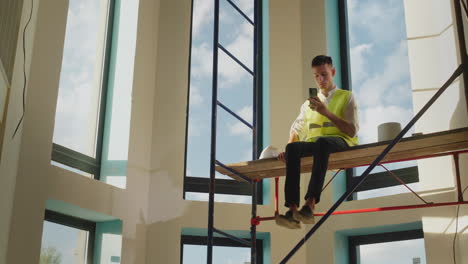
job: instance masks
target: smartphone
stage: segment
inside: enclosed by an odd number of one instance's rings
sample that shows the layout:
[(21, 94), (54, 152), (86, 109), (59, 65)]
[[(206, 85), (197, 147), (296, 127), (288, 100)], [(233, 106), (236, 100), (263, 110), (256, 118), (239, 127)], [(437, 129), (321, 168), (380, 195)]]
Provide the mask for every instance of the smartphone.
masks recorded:
[(317, 88), (309, 88), (309, 98), (311, 98), (317, 96), (318, 90)]

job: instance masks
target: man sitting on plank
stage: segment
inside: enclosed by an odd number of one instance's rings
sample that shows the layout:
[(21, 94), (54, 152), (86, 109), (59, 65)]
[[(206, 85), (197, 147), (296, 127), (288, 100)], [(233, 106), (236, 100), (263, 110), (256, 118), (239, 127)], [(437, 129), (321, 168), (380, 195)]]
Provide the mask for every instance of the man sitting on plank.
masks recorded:
[[(300, 222), (313, 225), (315, 204), (319, 203), (330, 154), (358, 144), (357, 132), (359, 128), (357, 114), (357, 106), (352, 92), (337, 88), (333, 80), (336, 71), (333, 66), (331, 57), (319, 55), (312, 60), (312, 70), (316, 83), (320, 89), (318, 95), (310, 98), (301, 106), (299, 115), (291, 127), (290, 136), (286, 150), (278, 155), (278, 159), (286, 163), (285, 204), (289, 209), (284, 215), (279, 215), (276, 219), (276, 224), (292, 229), (300, 229)], [(305, 205), (298, 211), (300, 199), (300, 159), (307, 156), (314, 156), (312, 174), (305, 197)]]

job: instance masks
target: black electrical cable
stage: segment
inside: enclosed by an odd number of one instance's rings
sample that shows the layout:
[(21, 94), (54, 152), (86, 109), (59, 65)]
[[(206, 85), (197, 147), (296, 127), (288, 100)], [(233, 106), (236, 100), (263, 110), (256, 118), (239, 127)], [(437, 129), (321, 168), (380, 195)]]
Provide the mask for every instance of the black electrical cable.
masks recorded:
[[(454, 264), (456, 264), (456, 249), (455, 244), (456, 246), (456, 241), (458, 230), (458, 223), (459, 213), (460, 205), (458, 205), (457, 208), (456, 219), (455, 228), (455, 232), (453, 240), (452, 249), (453, 247), (453, 256)], [(463, 198), (463, 195), (468, 188), (468, 186), (463, 190), (462, 195)]]
[(26, 31), (29, 25), (32, 18), (33, 11), (34, 7), (34, 0), (31, 0), (31, 6), (29, 18), (24, 28), (23, 33), (23, 40), (22, 38), (23, 46), (23, 71), (24, 81), (23, 85), (22, 104), (22, 115), (15, 130), (13, 134), (12, 139), (14, 138), (23, 120), (25, 111), (25, 94), (27, 81), (26, 70), (26, 54), (25, 43)]

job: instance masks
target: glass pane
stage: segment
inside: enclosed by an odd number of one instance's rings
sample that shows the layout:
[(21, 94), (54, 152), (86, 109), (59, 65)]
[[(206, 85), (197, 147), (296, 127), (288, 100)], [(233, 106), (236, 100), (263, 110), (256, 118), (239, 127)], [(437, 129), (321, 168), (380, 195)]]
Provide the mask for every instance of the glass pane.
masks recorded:
[(95, 157), (97, 128), (99, 119), (99, 108), (101, 93), (103, 58), (104, 58), (108, 3), (107, 1), (82, 0), (70, 0), (68, 14), (58, 96), (53, 142), (92, 157)]
[[(399, 186), (394, 186), (390, 187), (374, 189), (372, 190), (362, 191), (357, 193), (357, 199), (360, 200), (379, 197), (397, 194), (410, 192), (406, 187), (402, 185), (397, 185)], [(412, 183), (407, 185), (416, 192), (420, 191), (421, 187), (420, 183)], [(415, 201), (419, 202), (420, 200), (416, 197), (414, 197)]]
[(40, 264), (51, 264), (70, 263), (83, 264), (87, 263), (86, 258), (87, 260), (88, 231), (78, 229), (46, 221), (44, 221), (42, 239), (40, 260)]
[(219, 68), (220, 70), (219, 79), (218, 100), (223, 104), (232, 110), (243, 107), (253, 105), (253, 76), (242, 68), (240, 65), (227, 55), (221, 52), (219, 55), (219, 62), (220, 60)]
[[(232, 115), (219, 107), (218, 108), (217, 139), (217, 154), (216, 152), (217, 159), (225, 164), (251, 160), (253, 159), (252, 154), (252, 144), (253, 133), (252, 129), (240, 121)], [(252, 122), (252, 108), (249, 106), (245, 106), (237, 110), (231, 109), (238, 115), (251, 124)], [(229, 177), (221, 174), (218, 178), (233, 179)]]
[[(352, 89), (358, 103), (360, 127), (358, 135), (361, 144), (377, 142), (378, 138), (378, 125), (388, 122), (399, 122), (403, 128), (413, 116), (413, 109), (411, 80), (409, 65), (405, 19), (404, 6), (403, 0), (384, 0), (380, 1), (364, 0), (348, 0), (348, 7), (350, 50), (350, 60)], [(414, 161), (402, 163), (398, 165), (389, 165), (390, 169), (395, 169), (418, 165)], [(357, 169), (357, 175), (361, 175), (363, 170)], [(415, 129), (411, 129), (406, 136), (411, 135)]]
[[(411, 192), (406, 187), (402, 185), (397, 185), (399, 186), (395, 186), (370, 190), (357, 192), (355, 197), (359, 200), (380, 197), (397, 194)], [(417, 166), (417, 161), (407, 161), (405, 162), (400, 162), (394, 163), (384, 164), (385, 167), (390, 170), (394, 170), (402, 168), (407, 168)], [(355, 167), (355, 173), (354, 177), (358, 177), (362, 175), (365, 170), (368, 166), (363, 167)], [(413, 183), (407, 185), (416, 192), (420, 191), (421, 186), (419, 182)], [(373, 169), (371, 173), (375, 173), (386, 172), (385, 168), (378, 166)], [(386, 177), (393, 178), (393, 177), (388, 171)], [(374, 176), (370, 175), (368, 179)]]
[[(219, 37), (219, 43), (253, 72), (254, 29), (254, 26), (251, 24), (238, 12), (226, 1), (220, 1), (220, 14)], [(222, 77), (228, 77), (231, 75), (235, 75), (235, 72), (231, 72), (228, 68), (222, 68), (221, 66), (219, 70)], [(224, 53), (220, 49), (219, 53)]]
[(109, 77), (109, 92), (107, 104), (110, 104), (111, 111), (110, 116), (109, 147), (108, 158), (111, 160), (126, 160), (128, 155), (129, 130), (130, 124), (131, 102), (135, 53), (137, 23), (138, 9), (138, 1), (124, 1), (118, 0), (115, 2), (116, 8), (114, 20), (114, 30), (118, 30), (114, 34), (113, 47)]
[[(213, 246), (213, 263), (222, 264), (231, 264), (235, 263), (244, 264), (250, 263), (250, 248), (244, 247), (235, 247)], [(206, 246), (202, 245), (191, 245), (183, 244), (183, 264), (202, 264), (206, 263), (207, 259), (207, 252)]]
[(188, 124), (187, 147), (187, 160), (186, 175), (196, 177), (209, 177), (211, 133), (211, 116), (212, 72), (212, 57), (213, 45), (212, 41), (213, 35), (213, 1), (193, 0), (193, 17), (192, 40), (191, 53), (189, 117)]
[[(251, 196), (237, 195), (219, 194), (215, 194), (215, 202), (236, 203), (247, 204), (251, 204), (252, 200)], [(185, 198), (186, 200), (199, 201), (205, 201), (205, 202), (209, 200), (209, 194), (207, 193), (190, 192), (186, 192), (185, 194)]]
[(120, 263), (121, 257), (122, 239), (122, 235), (114, 234), (109, 234), (105, 233), (107, 234), (103, 234), (102, 241), (102, 245), (100, 249), (100, 254), (101, 252), (100, 259), (101, 263), (108, 263), (113, 264)]
[[(101, 180), (107, 183), (124, 189), (126, 185), (126, 175), (130, 126), (131, 102), (136, 39), (138, 8), (139, 1), (126, 1), (116, 0), (115, 4), (114, 27), (112, 50), (109, 72), (109, 79), (107, 97), (106, 121), (104, 135), (102, 158)], [(117, 174), (122, 176), (114, 176)]]
[(411, 239), (413, 240), (393, 241), (395, 242), (378, 243), (358, 246), (359, 264), (373, 264), (377, 263), (382, 264), (409, 263), (408, 264), (426, 264), (424, 243), (424, 239)]

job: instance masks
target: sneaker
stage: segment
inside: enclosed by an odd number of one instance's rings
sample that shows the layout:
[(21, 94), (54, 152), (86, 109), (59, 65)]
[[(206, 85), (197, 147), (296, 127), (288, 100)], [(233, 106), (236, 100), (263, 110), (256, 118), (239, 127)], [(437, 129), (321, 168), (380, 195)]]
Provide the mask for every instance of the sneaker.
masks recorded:
[(294, 216), (298, 215), (297, 214), (292, 212), (294, 211), (288, 210), (285, 215), (278, 215), (275, 220), (277, 225), (285, 227), (291, 229), (300, 229), (301, 227), (300, 223)]
[(309, 206), (306, 205), (301, 208), (296, 217), (296, 219), (305, 224), (313, 224), (315, 223), (313, 211), (311, 210)]

